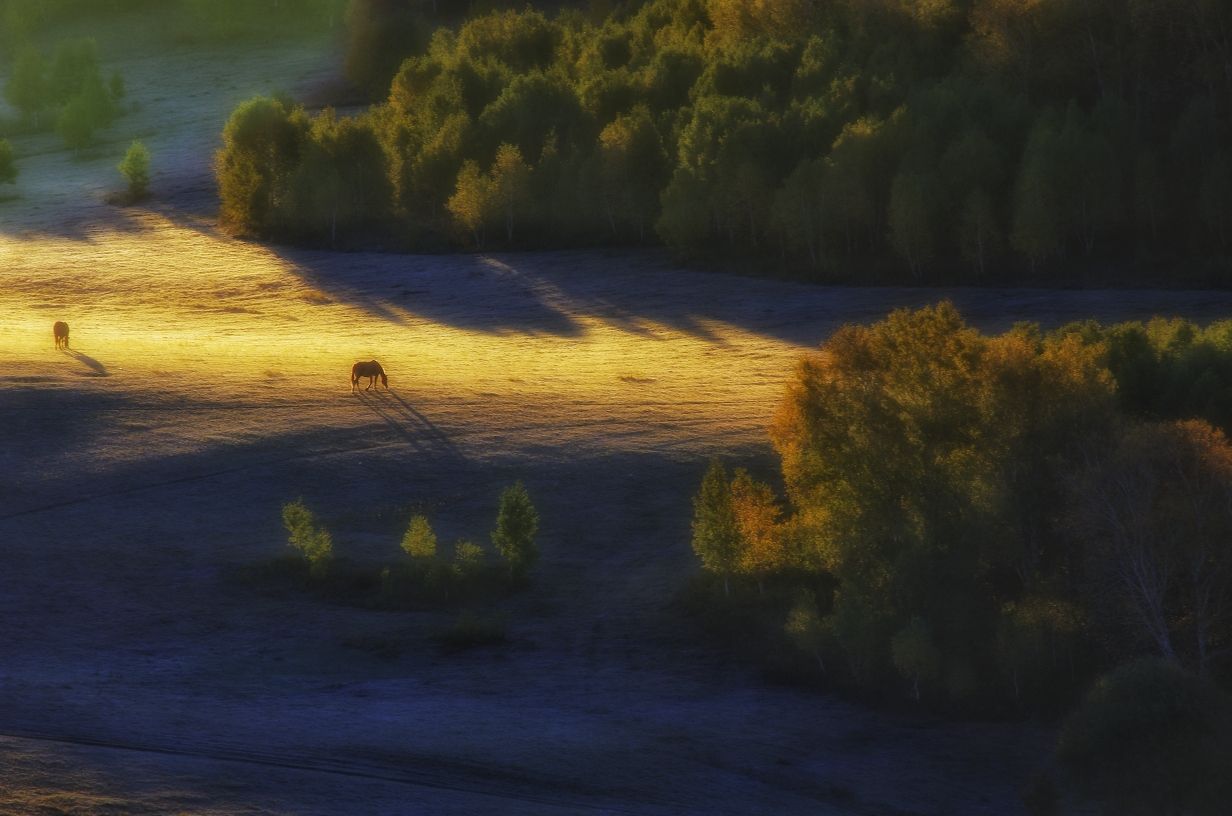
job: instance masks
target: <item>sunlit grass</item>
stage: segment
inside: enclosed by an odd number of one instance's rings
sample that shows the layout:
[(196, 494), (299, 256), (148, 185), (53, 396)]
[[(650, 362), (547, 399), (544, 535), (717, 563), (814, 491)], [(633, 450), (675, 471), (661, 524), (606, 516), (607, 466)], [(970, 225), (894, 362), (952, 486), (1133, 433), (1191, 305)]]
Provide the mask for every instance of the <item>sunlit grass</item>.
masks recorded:
[[(146, 212), (121, 228), (94, 231), (84, 239), (48, 236), (0, 241), (0, 308), (11, 318), (0, 325), (0, 356), (56, 372), (88, 374), (80, 362), (53, 352), (50, 323), (59, 319), (71, 324), (73, 349), (123, 378), (115, 387), (203, 387), (211, 383), (232, 394), (236, 387), (273, 383), (284, 395), (349, 391), (348, 372), (354, 360), (378, 358), (389, 371), (393, 388), (519, 395), (610, 403), (612, 408), (651, 401), (695, 412), (705, 403), (721, 412), (733, 402), (771, 404), (796, 348), (722, 322), (696, 317), (684, 328), (639, 316), (619, 321), (589, 312), (586, 300), (576, 301), (534, 270), (515, 270), (503, 263), (461, 303), (453, 303), (448, 280), (435, 271), (423, 294), (399, 299), (398, 288), (423, 286), (423, 282), (402, 273), (396, 256), (376, 260), (388, 266), (352, 285), (351, 269), (360, 256), (316, 254), (308, 271), (269, 248)], [(750, 354), (757, 360), (775, 360), (776, 377), (763, 381), (749, 375)], [(523, 320), (526, 312), (551, 315), (568, 330), (546, 330)]]

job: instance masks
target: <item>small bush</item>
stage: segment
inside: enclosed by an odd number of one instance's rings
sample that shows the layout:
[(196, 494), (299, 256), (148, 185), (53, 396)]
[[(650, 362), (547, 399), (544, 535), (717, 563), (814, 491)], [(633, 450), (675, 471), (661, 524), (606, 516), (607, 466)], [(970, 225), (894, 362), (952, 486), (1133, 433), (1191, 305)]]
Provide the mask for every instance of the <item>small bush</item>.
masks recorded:
[(483, 570), (485, 563), (485, 555), (483, 549), (478, 545), (468, 540), (459, 540), (455, 545), (453, 564), (453, 568), (458, 577), (463, 580), (473, 577)]
[(333, 555), (333, 546), (332, 537), (328, 531), (319, 525), (313, 513), (304, 503), (302, 499), (282, 505), (282, 521), (288, 533), (288, 544), (302, 555), (315, 571), (322, 570)]
[(1227, 768), (1232, 767), (1232, 738), (1227, 701), (1213, 684), (1163, 659), (1150, 658), (1126, 664), (1100, 679), (1081, 705), (1064, 723), (1057, 750), (1059, 761), (1079, 785), (1123, 814), (1191, 813), (1196, 814), (1224, 813), (1232, 787)]
[(144, 144), (140, 141), (134, 141), (130, 146), (123, 160), (117, 168), (125, 178), (128, 184), (128, 196), (131, 201), (139, 201), (147, 196), (150, 177), (150, 153)]
[(495, 528), (490, 535), (497, 550), (509, 565), (511, 575), (515, 580), (523, 578), (538, 559), (538, 548), (535, 540), (539, 525), (539, 516), (524, 485), (519, 481), (505, 490), (500, 497), (498, 516)]
[(411, 520), (401, 542), (402, 549), (411, 557), (417, 559), (430, 559), (436, 557), (437, 545), (437, 538), (425, 515), (415, 515)]

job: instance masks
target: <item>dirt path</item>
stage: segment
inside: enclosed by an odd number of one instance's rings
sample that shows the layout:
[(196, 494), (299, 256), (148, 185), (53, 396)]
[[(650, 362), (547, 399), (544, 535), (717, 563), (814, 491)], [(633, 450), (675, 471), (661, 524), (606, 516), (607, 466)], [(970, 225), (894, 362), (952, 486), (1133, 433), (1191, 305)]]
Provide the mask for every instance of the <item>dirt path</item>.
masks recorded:
[[(158, 60), (137, 53), (122, 65), (134, 96), (147, 101), (112, 137), (116, 150), (147, 129), (156, 164), (155, 200), (147, 210), (103, 206), (117, 155), (74, 161), (44, 136), (23, 142), (21, 198), (0, 204), (0, 613), (0, 762), (0, 813), (862, 813), (1015, 813), (1017, 788), (1048, 742), (1044, 730), (1010, 725), (944, 725), (875, 713), (832, 698), (772, 687), (703, 647), (667, 606), (693, 563), (687, 544), (689, 498), (709, 455), (765, 460), (765, 427), (796, 357), (842, 322), (875, 319), (893, 307), (951, 296), (979, 326), (1172, 312), (1204, 318), (1232, 315), (1232, 297), (1212, 293), (867, 290), (814, 288), (676, 270), (654, 252), (418, 257), (290, 251), (226, 239), (211, 227), (208, 157), (227, 109), (254, 89), (309, 85), (331, 70), (328, 53), (299, 50), (223, 61), (189, 53)], [(500, 487), (523, 477), (543, 513), (543, 561), (533, 590), (509, 604), (512, 643), (504, 649), (445, 655), (428, 638), (449, 616), (377, 613), (264, 595), (236, 579), (236, 569), (282, 550), (278, 505), (298, 495), (321, 512), (345, 553), (360, 558), (390, 558), (411, 508), (427, 508), (442, 540), (486, 539)], [(376, 357), (389, 369), (391, 390), (349, 394), (350, 363)], [(50, 324), (60, 318), (72, 325), (72, 351), (53, 350)]]

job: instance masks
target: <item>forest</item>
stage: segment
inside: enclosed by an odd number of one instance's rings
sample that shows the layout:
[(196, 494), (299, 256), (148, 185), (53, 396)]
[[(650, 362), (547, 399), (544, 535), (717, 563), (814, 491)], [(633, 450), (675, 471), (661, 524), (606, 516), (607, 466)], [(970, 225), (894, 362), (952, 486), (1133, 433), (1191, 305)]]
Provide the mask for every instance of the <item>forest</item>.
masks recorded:
[(223, 221), (241, 234), (319, 245), (433, 249), (661, 243), (682, 258), (725, 260), (748, 270), (852, 281), (1155, 280), (1225, 283), (1232, 228), (1232, 8), (1217, 0), (758, 0), (664, 0), (545, 12), (531, 8), (459, 15), (392, 0), (352, 0), (347, 11), (347, 73), (377, 101), (356, 116), (307, 112), (288, 99), (254, 99), (233, 112), (217, 162)]

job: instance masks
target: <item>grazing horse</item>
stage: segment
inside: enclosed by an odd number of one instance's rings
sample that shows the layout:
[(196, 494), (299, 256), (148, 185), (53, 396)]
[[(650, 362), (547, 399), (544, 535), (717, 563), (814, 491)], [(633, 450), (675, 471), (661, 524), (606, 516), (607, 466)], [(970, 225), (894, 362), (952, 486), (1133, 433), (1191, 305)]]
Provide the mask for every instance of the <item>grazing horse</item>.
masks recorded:
[(53, 333), (55, 341), (55, 347), (58, 349), (67, 349), (69, 345), (69, 328), (68, 324), (62, 321), (56, 321), (53, 327)]
[(356, 362), (351, 371), (352, 392), (356, 392), (361, 377), (369, 377), (369, 386), (364, 390), (371, 390), (375, 384), (375, 380), (379, 376), (384, 386), (388, 389), (388, 379), (381, 365), (376, 360), (365, 362)]

